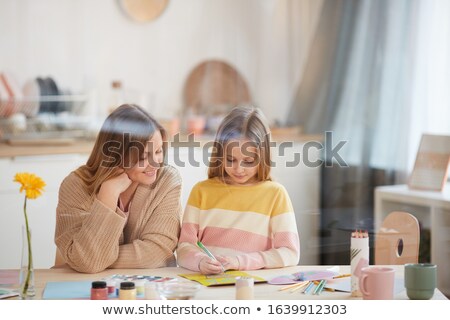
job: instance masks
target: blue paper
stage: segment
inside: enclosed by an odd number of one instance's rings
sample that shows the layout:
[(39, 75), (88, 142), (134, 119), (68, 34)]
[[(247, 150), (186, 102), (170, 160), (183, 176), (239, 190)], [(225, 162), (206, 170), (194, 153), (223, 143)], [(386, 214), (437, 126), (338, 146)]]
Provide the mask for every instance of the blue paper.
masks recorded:
[(47, 282), (46, 286), (44, 290), (42, 298), (45, 299), (90, 299), (90, 293), (92, 281), (72, 281), (70, 282)]

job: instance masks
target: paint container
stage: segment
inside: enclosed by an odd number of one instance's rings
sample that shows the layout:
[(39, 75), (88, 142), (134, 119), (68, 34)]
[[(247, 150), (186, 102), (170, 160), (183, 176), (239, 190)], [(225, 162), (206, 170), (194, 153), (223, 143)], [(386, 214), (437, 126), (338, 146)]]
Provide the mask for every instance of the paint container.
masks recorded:
[(254, 299), (254, 279), (249, 277), (237, 277), (235, 286), (236, 290), (236, 300), (250, 300)]
[(117, 279), (115, 281), (115, 293), (116, 297), (119, 297), (120, 287), (120, 285), (122, 281), (123, 280)]
[(145, 299), (150, 300), (159, 300), (161, 299), (156, 287), (156, 283), (152, 281), (153, 282), (149, 282), (145, 283)]
[(117, 294), (116, 291), (116, 280), (112, 279), (109, 279), (106, 281), (107, 285), (108, 295), (112, 295)]
[(93, 300), (107, 300), (108, 298), (108, 294), (107, 283), (104, 281), (96, 281), (92, 282), (92, 283), (90, 299)]
[(136, 289), (136, 294), (139, 296), (144, 296), (145, 288), (145, 283), (148, 281), (144, 279), (142, 280), (136, 280), (134, 281)]
[(133, 282), (121, 282), (120, 286), (119, 295), (119, 299), (122, 300), (136, 300), (136, 290), (135, 283)]

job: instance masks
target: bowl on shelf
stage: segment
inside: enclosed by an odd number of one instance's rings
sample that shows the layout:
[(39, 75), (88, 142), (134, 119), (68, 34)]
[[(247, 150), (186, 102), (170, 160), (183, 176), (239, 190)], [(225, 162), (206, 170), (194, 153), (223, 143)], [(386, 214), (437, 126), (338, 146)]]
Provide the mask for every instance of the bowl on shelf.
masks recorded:
[(193, 299), (200, 288), (200, 284), (190, 281), (183, 280), (177, 279), (162, 282), (158, 282), (156, 287), (159, 294), (162, 299), (169, 300), (188, 300)]

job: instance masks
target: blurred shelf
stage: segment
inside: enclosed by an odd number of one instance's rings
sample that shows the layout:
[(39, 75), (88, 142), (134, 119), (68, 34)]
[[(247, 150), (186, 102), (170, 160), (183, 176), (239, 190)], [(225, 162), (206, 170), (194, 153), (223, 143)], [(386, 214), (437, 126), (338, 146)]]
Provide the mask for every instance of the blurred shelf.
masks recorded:
[(4, 142), (0, 142), (0, 158), (12, 158), (20, 156), (33, 156), (38, 155), (61, 154), (89, 154), (94, 146), (94, 141), (84, 140), (72, 140), (69, 144), (67, 139), (61, 139), (62, 142), (57, 139), (52, 141), (48, 140), (36, 143), (33, 139), (31, 144), (24, 141), (20, 144), (16, 145), (11, 145)]
[[(57, 138), (53, 133), (45, 136), (38, 137), (34, 136), (29, 139), (18, 137), (0, 142), (0, 157), (6, 157), (27, 156), (51, 154), (84, 153), (90, 153), (96, 140), (79, 139), (73, 136), (68, 135), (64, 136), (64, 132), (61, 132)], [(312, 135), (280, 136), (274, 135), (271, 139), (277, 143), (285, 142), (304, 143), (311, 141), (323, 141), (323, 135)], [(180, 135), (178, 143), (173, 143), (173, 138), (169, 145), (172, 147), (188, 147), (193, 145), (188, 143), (188, 135)], [(214, 141), (214, 136), (206, 135), (195, 136), (195, 142), (201, 142), (198, 147), (202, 147), (209, 142)]]

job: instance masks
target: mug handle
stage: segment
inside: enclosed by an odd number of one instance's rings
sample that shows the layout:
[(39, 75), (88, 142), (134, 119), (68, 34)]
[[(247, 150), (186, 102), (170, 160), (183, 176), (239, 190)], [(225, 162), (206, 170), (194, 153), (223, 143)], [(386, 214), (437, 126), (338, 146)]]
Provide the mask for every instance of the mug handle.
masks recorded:
[(367, 274), (362, 274), (362, 275), (359, 282), (359, 286), (360, 290), (363, 294), (363, 295), (367, 296), (370, 294), (368, 293), (370, 292), (366, 291), (366, 287), (365, 285), (367, 277), (368, 277)]

